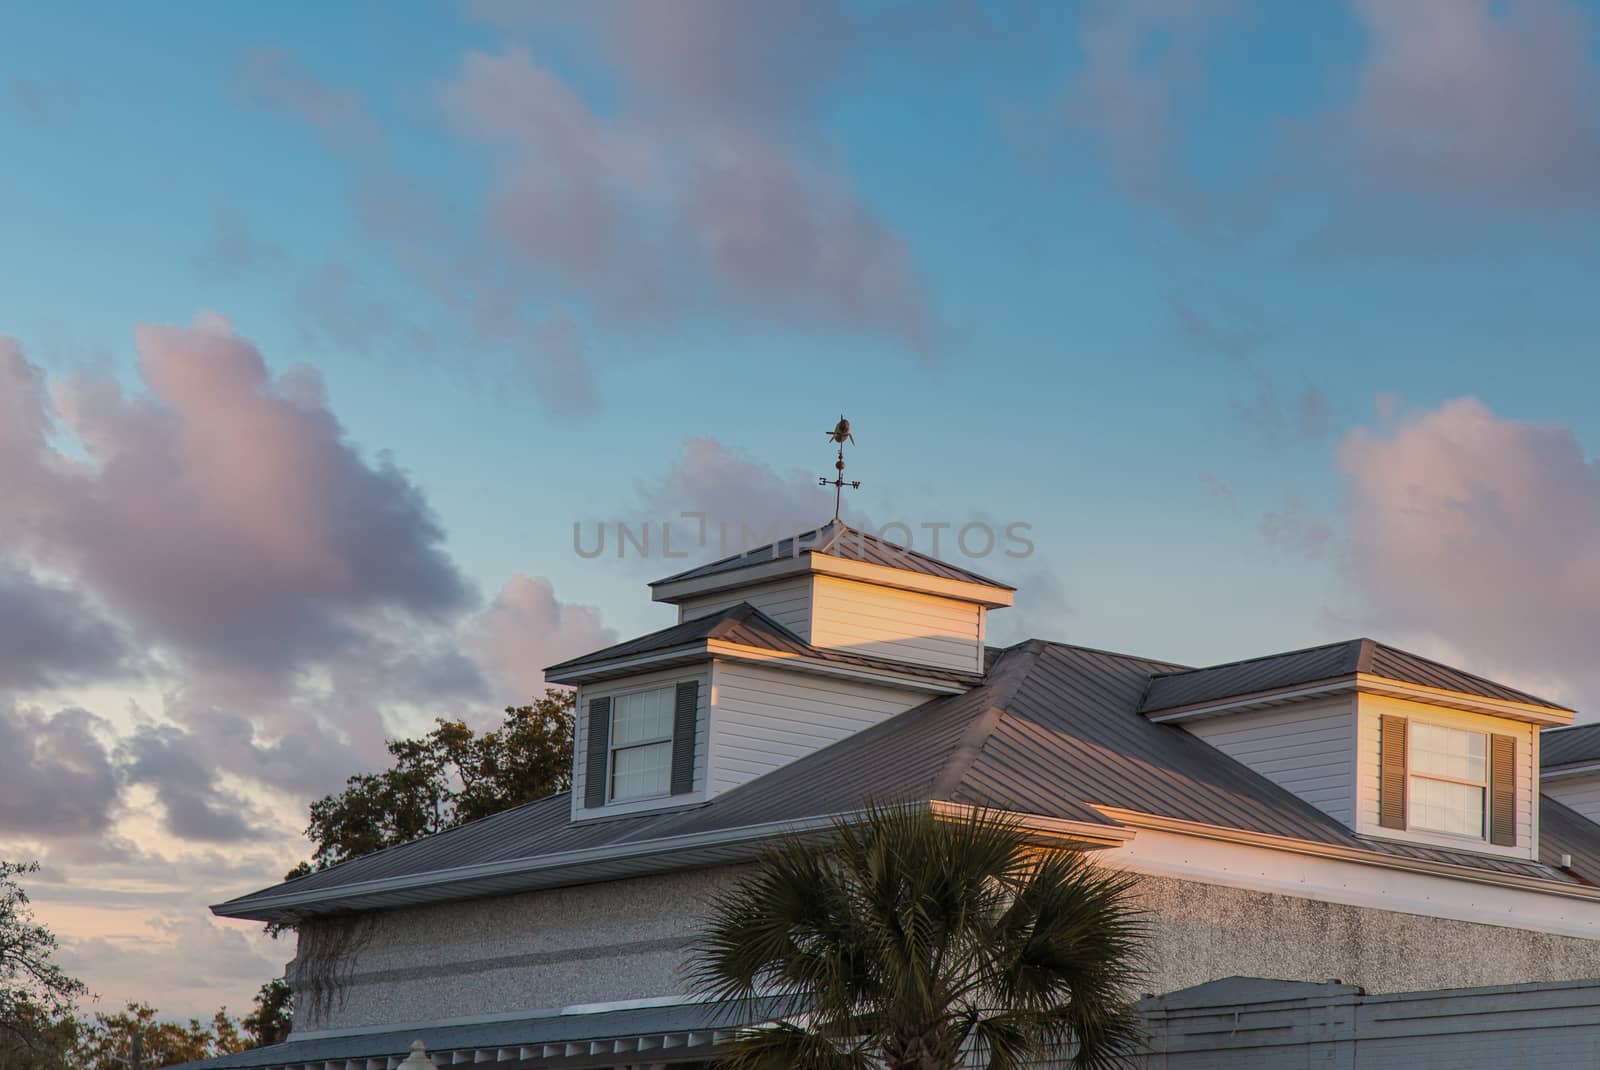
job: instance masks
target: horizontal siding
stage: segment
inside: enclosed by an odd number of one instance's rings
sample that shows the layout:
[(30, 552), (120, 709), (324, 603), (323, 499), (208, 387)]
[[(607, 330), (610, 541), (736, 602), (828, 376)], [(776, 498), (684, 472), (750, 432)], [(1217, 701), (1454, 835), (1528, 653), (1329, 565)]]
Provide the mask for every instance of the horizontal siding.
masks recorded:
[(808, 575), (768, 583), (719, 592), (683, 602), (679, 608), (679, 623), (695, 619), (747, 602), (803, 639), (809, 641), (812, 598), (811, 579)]
[(586, 788), (587, 716), (588, 702), (593, 698), (610, 696), (647, 687), (674, 686), (679, 682), (698, 681), (699, 687), (696, 732), (694, 793), (704, 793), (709, 749), (710, 673), (708, 667), (657, 672), (581, 686), (576, 695), (576, 724), (572, 783), (573, 816), (635, 812), (666, 806), (681, 805), (687, 800), (701, 796), (694, 794), (607, 807), (598, 811), (587, 811), (582, 806)]
[(1208, 743), (1352, 828), (1355, 821), (1355, 759), (1356, 733), (1354, 701), (1350, 696), (1251, 713), (1228, 715), (1191, 722), (1183, 726)]
[[(1537, 756), (1534, 726), (1515, 721), (1448, 709), (1380, 695), (1360, 694), (1358, 720), (1357, 832), (1455, 849), (1470, 849), (1512, 857), (1536, 859), (1537, 799), (1534, 771)], [(1517, 804), (1516, 847), (1509, 848), (1423, 832), (1382, 829), (1378, 823), (1379, 722), (1383, 715), (1398, 716), (1473, 731), (1514, 736), (1517, 740), (1516, 800)]]
[(926, 696), (891, 688), (826, 679), (785, 670), (718, 661), (713, 672), (712, 732), (709, 779), (712, 796), (773, 770), (920, 703)]
[(1593, 821), (1600, 822), (1600, 773), (1552, 780), (1548, 779), (1543, 780), (1541, 789), (1543, 793), (1577, 811)]
[(819, 575), (815, 580), (810, 640), (814, 645), (953, 670), (979, 672), (982, 667), (983, 608), (970, 603)]

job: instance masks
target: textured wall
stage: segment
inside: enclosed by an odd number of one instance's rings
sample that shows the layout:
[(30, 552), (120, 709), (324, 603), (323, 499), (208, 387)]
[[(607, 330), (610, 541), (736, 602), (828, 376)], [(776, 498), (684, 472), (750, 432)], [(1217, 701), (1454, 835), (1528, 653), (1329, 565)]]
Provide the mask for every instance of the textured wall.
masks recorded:
[[(547, 1010), (563, 1006), (684, 993), (681, 969), (709, 897), (740, 870), (730, 868), (640, 879), (378, 914), (351, 944), (340, 992), (319, 1015), (302, 995), (300, 1031)], [(1232, 975), (1318, 981), (1336, 978), (1380, 992), (1600, 977), (1600, 942), (1417, 916), (1147, 876), (1139, 893), (1153, 923), (1153, 969), (1144, 991), (1161, 993)]]
[[(336, 994), (320, 1014), (297, 1014), (296, 1029), (302, 1031), (546, 1010), (577, 1004), (615, 1001), (686, 992), (679, 970), (709, 898), (736, 870), (716, 869), (380, 913), (360, 929)], [(298, 966), (309, 957), (303, 936), (301, 954), (291, 975), (299, 1006), (309, 1009), (312, 1001), (299, 995), (307, 983)]]
[(1470, 923), (1148, 876), (1139, 884), (1142, 901), (1152, 916), (1154, 957), (1147, 992), (1161, 993), (1233, 975), (1312, 981), (1337, 978), (1375, 993), (1600, 977), (1600, 942), (1503, 927)]

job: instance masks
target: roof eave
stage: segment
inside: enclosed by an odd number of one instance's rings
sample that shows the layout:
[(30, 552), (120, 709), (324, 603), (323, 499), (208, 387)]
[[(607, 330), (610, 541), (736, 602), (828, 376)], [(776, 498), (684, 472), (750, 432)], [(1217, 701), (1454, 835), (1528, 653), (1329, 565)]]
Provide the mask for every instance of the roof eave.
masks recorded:
[[(729, 862), (728, 848), (745, 848), (744, 857), (753, 858), (760, 847), (778, 837), (819, 832), (863, 814), (862, 809), (838, 812), (633, 842), (615, 843), (534, 857), (493, 862), (364, 881), (329, 888), (274, 893), (268, 889), (209, 907), (216, 916), (266, 922), (277, 922), (349, 909), (348, 904), (396, 893), (433, 892), (420, 898), (413, 893), (412, 902), (473, 898), (482, 893), (462, 892), (462, 887), (485, 879), (518, 875), (556, 877), (527, 883), (525, 890), (562, 886), (561, 872), (578, 872), (596, 863), (637, 862), (638, 874), (613, 874), (605, 879), (703, 866), (707, 852), (720, 851), (715, 860)], [(1038, 842), (1067, 842), (1086, 847), (1110, 847), (1129, 841), (1136, 833), (1113, 823), (1078, 821), (1034, 815), (1010, 815)], [(944, 817), (957, 818), (973, 811), (970, 805), (922, 799), (907, 806), (925, 805)], [(666, 864), (651, 867), (652, 859)]]

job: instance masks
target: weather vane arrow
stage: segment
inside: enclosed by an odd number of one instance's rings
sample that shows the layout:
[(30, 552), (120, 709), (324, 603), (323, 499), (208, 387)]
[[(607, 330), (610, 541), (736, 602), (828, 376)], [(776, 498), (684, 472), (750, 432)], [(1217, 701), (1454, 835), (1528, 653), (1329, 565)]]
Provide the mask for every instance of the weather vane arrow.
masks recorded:
[(854, 440), (849, 421), (842, 413), (836, 426), (826, 434), (829, 441), (837, 444), (838, 450), (835, 466), (836, 472), (835, 476), (831, 481), (826, 477), (819, 477), (819, 486), (834, 486), (836, 493), (834, 521), (839, 520), (842, 502), (842, 489), (847, 486), (857, 490), (861, 485), (860, 481), (847, 481), (843, 479), (845, 464), (843, 446), (847, 442), (853, 445)]

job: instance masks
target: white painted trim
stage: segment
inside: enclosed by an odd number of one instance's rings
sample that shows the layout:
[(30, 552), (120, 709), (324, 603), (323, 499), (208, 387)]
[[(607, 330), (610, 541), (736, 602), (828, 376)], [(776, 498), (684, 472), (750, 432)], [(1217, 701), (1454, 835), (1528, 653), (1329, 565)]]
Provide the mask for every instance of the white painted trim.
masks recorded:
[(292, 1032), (284, 1042), (361, 1036), (415, 1030), (488, 1024), (511, 1021), (605, 1013), (616, 1011), (694, 1005), (710, 1002), (710, 997), (699, 994), (672, 994), (599, 1003), (577, 1004), (564, 1007), (493, 1013), (358, 1027), (345, 1029)]
[[(1138, 829), (1177, 833), (1193, 839), (1261, 847), (1288, 854), (1339, 859), (1375, 867), (1450, 878), (1456, 880), (1534, 891), (1544, 894), (1600, 902), (1600, 888), (1450, 863), (1388, 855), (1380, 852), (1207, 824), (1095, 804), (1095, 809), (1111, 819)], [(1596, 936), (1600, 936), (1600, 912), (1596, 912)]]
[(1544, 726), (1568, 726), (1573, 718), (1572, 712), (1395, 681), (1365, 673), (1355, 673), (1326, 681), (1235, 696), (1149, 713), (1147, 719), (1156, 723), (1173, 723), (1284, 704), (1307, 698), (1353, 690), (1359, 693), (1380, 695)]
[(1349, 906), (1506, 927), (1586, 939), (1600, 939), (1600, 890), (1569, 891), (1550, 882), (1519, 879), (1524, 883), (1511, 883), (1416, 867), (1380, 863), (1356, 855), (1288, 851), (1276, 844), (1191, 835), (1186, 829), (1148, 827), (1131, 843), (1096, 855), (1101, 864), (1141, 874), (1343, 904)]
[[(717, 657), (760, 664), (780, 664), (798, 671), (819, 675), (870, 682), (936, 694), (960, 694), (981, 682), (981, 675), (972, 672), (968, 681), (946, 682), (915, 672), (899, 673), (890, 665), (868, 667), (853, 665), (719, 640), (709, 639), (638, 657), (595, 663), (554, 675), (547, 671), (546, 679), (551, 682), (572, 685), (613, 680), (666, 663)], [(949, 670), (951, 675), (960, 675), (956, 670)]]
[(1540, 776), (1541, 781), (1559, 780), (1578, 777), (1600, 773), (1600, 761), (1565, 766), (1559, 766), (1552, 769), (1541, 769)]

